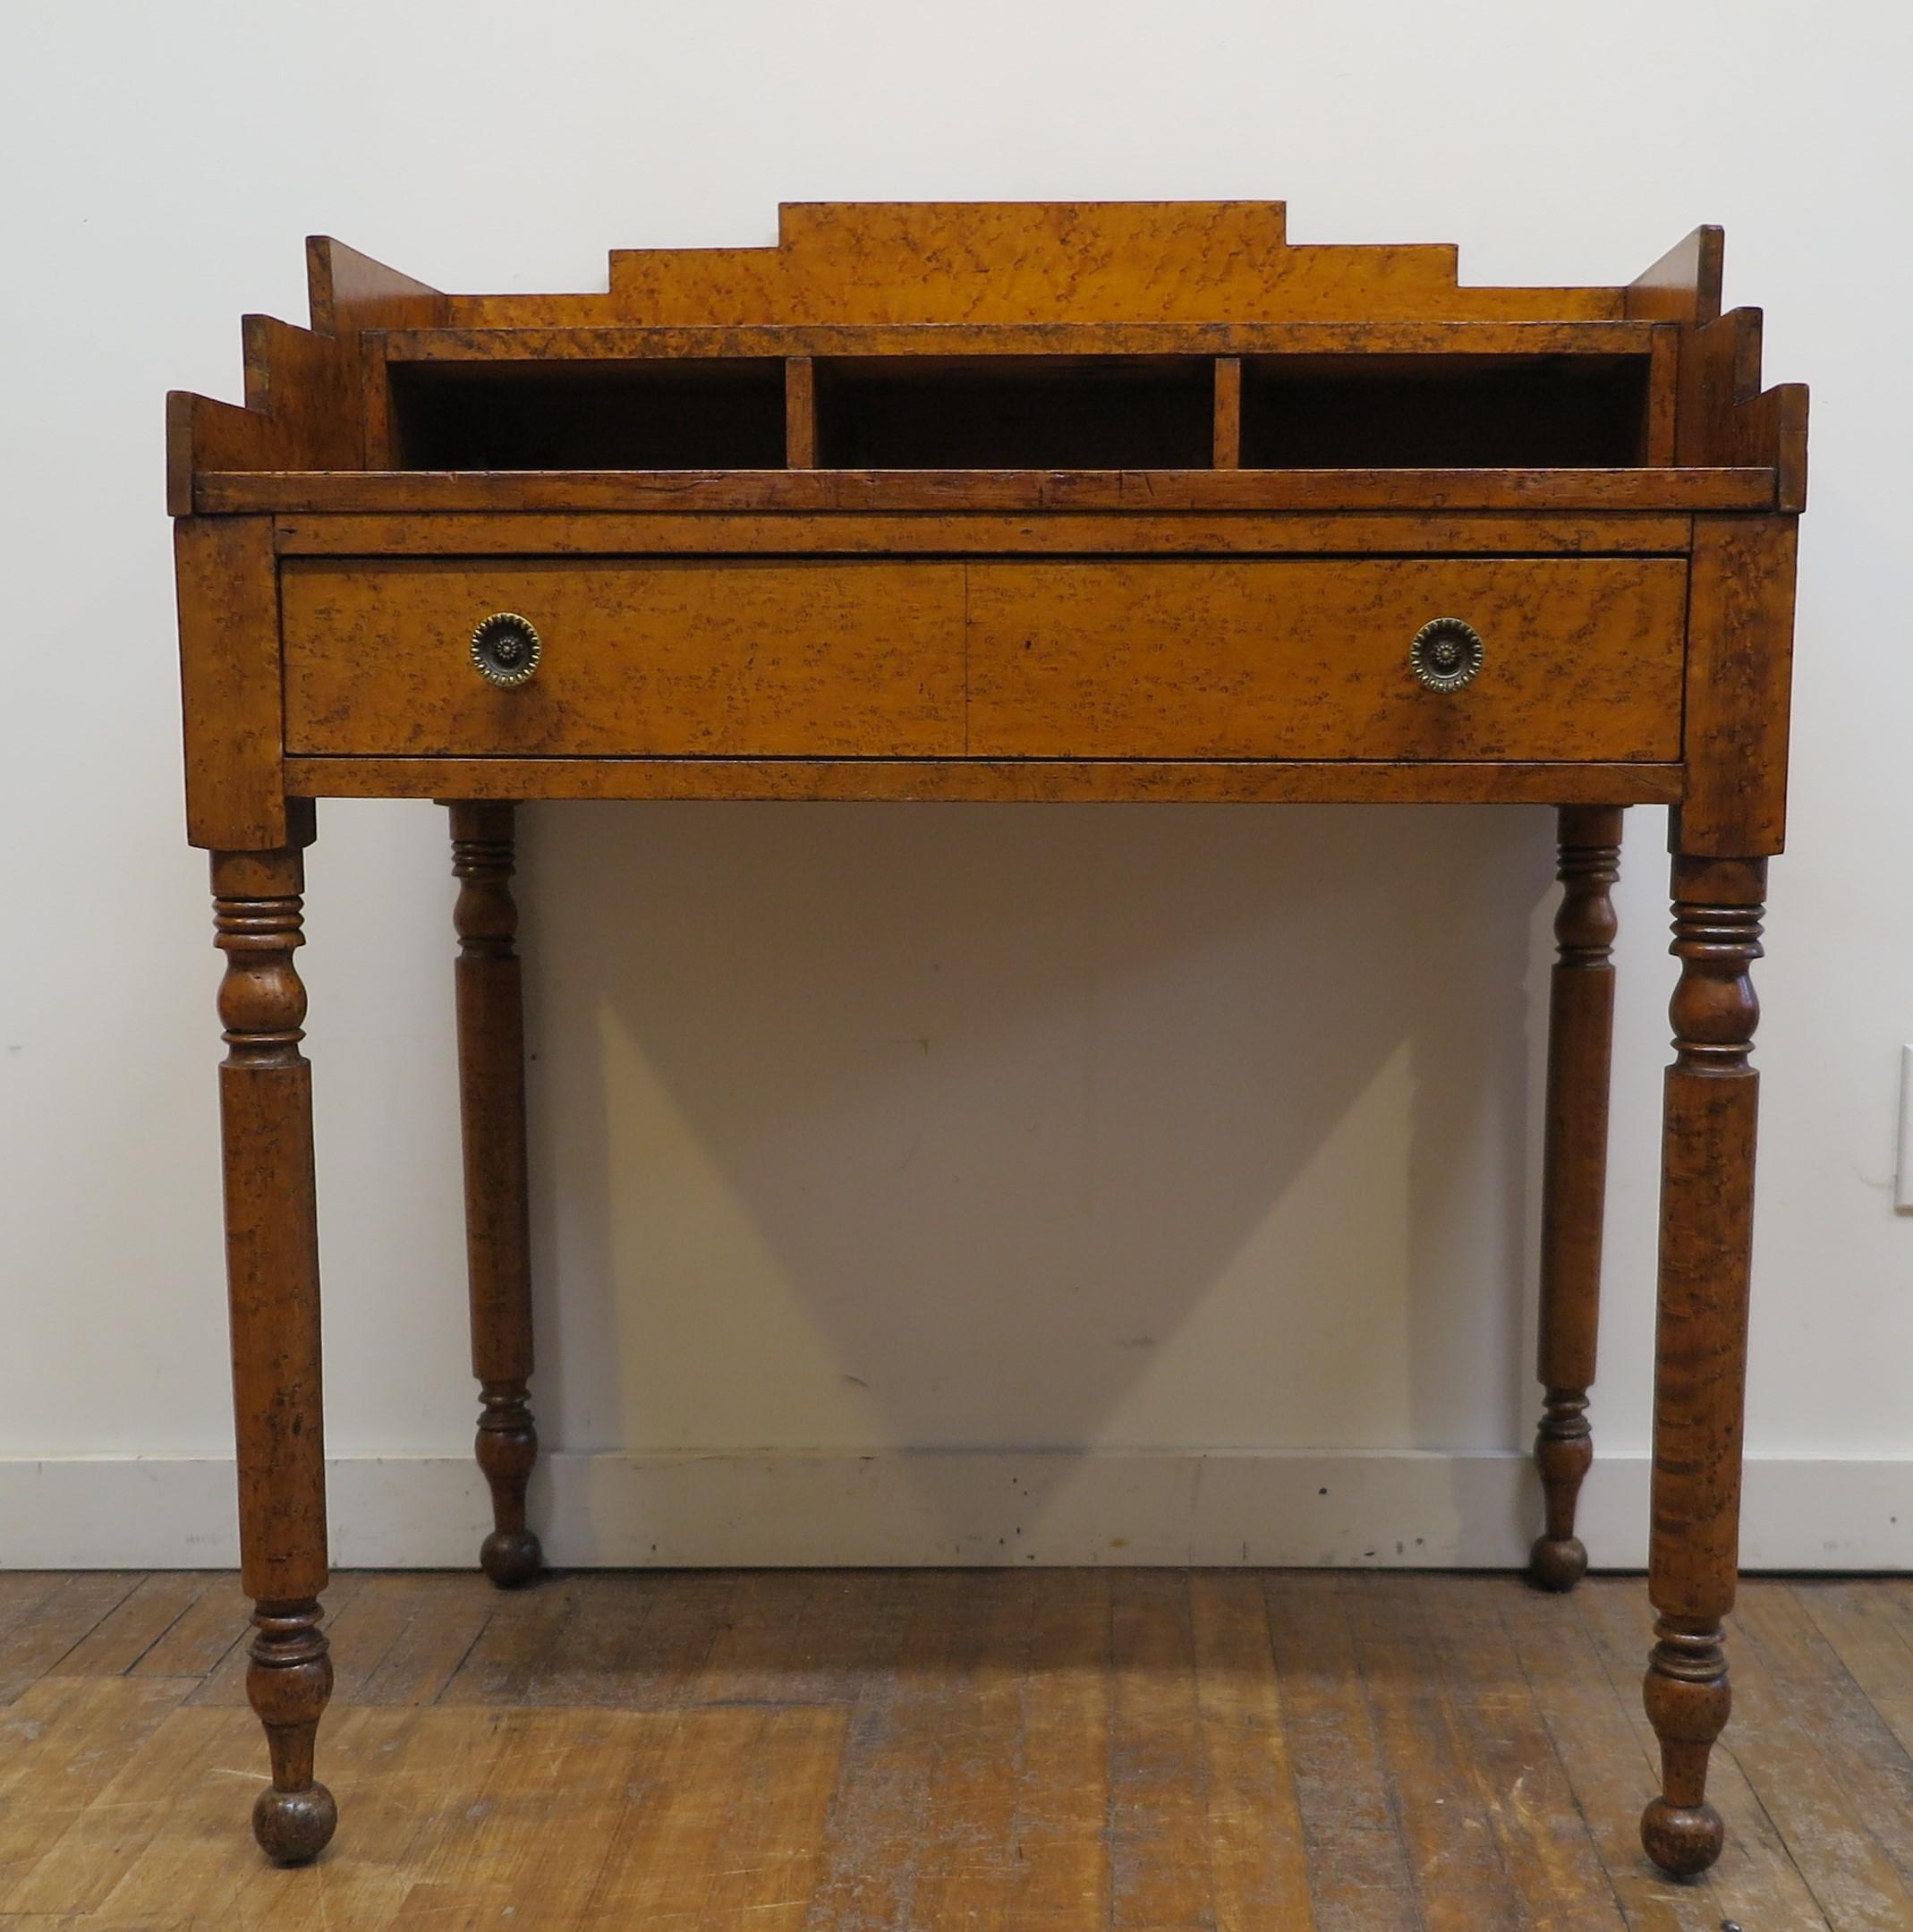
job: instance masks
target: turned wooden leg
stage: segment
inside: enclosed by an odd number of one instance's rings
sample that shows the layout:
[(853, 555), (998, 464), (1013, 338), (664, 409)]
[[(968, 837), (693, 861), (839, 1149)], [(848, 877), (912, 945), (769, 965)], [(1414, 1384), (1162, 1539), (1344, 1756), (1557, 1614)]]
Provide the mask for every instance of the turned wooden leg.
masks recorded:
[(533, 1359), (530, 1269), (521, 967), (514, 947), (518, 916), (512, 895), (514, 806), (508, 803), (453, 803), (450, 807), (455, 874), (460, 886), (453, 917), (460, 943), (455, 984), (473, 1372), (481, 1388), (475, 1456), (492, 1493), (494, 1529), (481, 1545), (480, 1566), (500, 1587), (523, 1584), (540, 1573), (541, 1545), (526, 1523), (526, 1489), (537, 1453), (537, 1437), (527, 1396)]
[(1622, 808), (1561, 807), (1558, 875), (1564, 890), (1554, 923), (1559, 955), (1552, 975), (1544, 1153), (1538, 1374), (1545, 1397), (1534, 1451), (1545, 1499), (1545, 1530), (1532, 1547), (1529, 1577), (1539, 1588), (1568, 1590), (1586, 1573), (1586, 1552), (1574, 1532), (1577, 1496), (1594, 1454), (1586, 1416), (1588, 1391), (1594, 1377), (1607, 1145), (1614, 975), (1611, 961), (1616, 923), (1610, 893), (1618, 878)]
[(217, 1003), (229, 1051), (220, 1070), (225, 1222), (243, 1587), (256, 1606), (246, 1689), (268, 1736), (273, 1780), (254, 1805), (253, 1833), (268, 1856), (288, 1864), (313, 1859), (333, 1836), (335, 1801), (314, 1775), (315, 1735), (333, 1684), (319, 1599), (327, 1582), (318, 1264), (309, 1065), (299, 1049), (307, 1000), (291, 956), (301, 935), (302, 855), (292, 850), (213, 855), (216, 940), (227, 960)]
[(1676, 1060), (1666, 1073), (1649, 1585), (1658, 1622), (1645, 1684), (1645, 1709), (1662, 1746), (1662, 1791), (1642, 1817), (1643, 1845), (1655, 1863), (1677, 1877), (1705, 1870), (1721, 1852), (1724, 1827), (1705, 1794), (1709, 1752), (1729, 1717), (1730, 1697), (1722, 1625), (1735, 1596), (1757, 1085), (1748, 1058), (1759, 1009), (1748, 969), (1759, 955), (1765, 860), (1674, 858), (1674, 947), (1682, 966), (1671, 1009)]

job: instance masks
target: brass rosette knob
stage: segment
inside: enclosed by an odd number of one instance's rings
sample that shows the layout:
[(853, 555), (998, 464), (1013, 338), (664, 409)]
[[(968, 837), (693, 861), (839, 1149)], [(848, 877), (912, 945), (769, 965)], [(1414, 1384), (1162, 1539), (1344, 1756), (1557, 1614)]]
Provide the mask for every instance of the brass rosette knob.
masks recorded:
[(510, 611), (489, 615), (473, 630), (469, 649), (474, 668), (489, 683), (502, 688), (514, 688), (527, 683), (538, 670), (542, 647), (539, 632), (524, 617)]
[(1442, 616), (1428, 622), (1415, 636), (1408, 653), (1410, 669), (1419, 683), (1432, 691), (1446, 693), (1460, 689), (1471, 682), (1481, 670), (1484, 659), (1484, 643), (1479, 633), (1463, 619)]

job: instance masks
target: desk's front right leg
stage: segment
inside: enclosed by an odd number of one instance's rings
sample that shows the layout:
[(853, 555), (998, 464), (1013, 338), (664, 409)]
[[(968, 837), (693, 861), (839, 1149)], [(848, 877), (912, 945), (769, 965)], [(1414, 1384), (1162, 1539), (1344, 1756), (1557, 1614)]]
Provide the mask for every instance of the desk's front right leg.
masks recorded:
[(336, 1808), (314, 1772), (315, 1735), (333, 1683), (319, 1603), (327, 1578), (316, 1213), (309, 1065), (300, 1050), (306, 998), (291, 955), (302, 940), (302, 859), (297, 849), (213, 855), (216, 941), (227, 959), (217, 1002), (228, 1050), (220, 1075), (229, 1311), (234, 1386), (242, 1585), (256, 1607), (247, 1684), (250, 1702), (268, 1732), (273, 1780), (255, 1802), (252, 1827), (260, 1847), (276, 1861), (296, 1864), (315, 1857), (333, 1836)]
[(1705, 1797), (1709, 1756), (1731, 1708), (1722, 1622), (1736, 1593), (1757, 1087), (1749, 1055), (1759, 1009), (1749, 971), (1759, 953), (1766, 861), (1677, 855), (1673, 863), (1674, 945), (1682, 969), (1671, 1008), (1676, 1059), (1665, 1074), (1660, 1266), (1654, 1400), (1649, 1590), (1658, 1618), (1645, 1685), (1646, 1711), (1662, 1746), (1662, 1790), (1641, 1820), (1645, 1850), (1665, 1870), (1682, 1877), (1707, 1868), (1722, 1849), (1723, 1823)]

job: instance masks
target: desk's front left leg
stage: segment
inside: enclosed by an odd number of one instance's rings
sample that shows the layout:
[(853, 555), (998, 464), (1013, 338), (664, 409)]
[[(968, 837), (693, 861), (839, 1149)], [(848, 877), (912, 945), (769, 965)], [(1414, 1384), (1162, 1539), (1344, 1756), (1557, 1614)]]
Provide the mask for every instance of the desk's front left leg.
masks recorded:
[(1730, 1715), (1730, 1695), (1722, 1624), (1736, 1593), (1757, 1085), (1749, 1053), (1759, 1009), (1749, 967), (1760, 954), (1765, 860), (1676, 857), (1673, 863), (1674, 945), (1682, 969), (1671, 1008), (1676, 1058), (1665, 1075), (1661, 1238), (1649, 1587), (1658, 1621), (1645, 1686), (1645, 1708), (1662, 1749), (1662, 1791), (1642, 1817), (1643, 1845), (1655, 1863), (1679, 1877), (1713, 1865), (1723, 1844), (1722, 1820), (1705, 1798), (1709, 1755)]
[(299, 1047), (307, 1000), (291, 955), (302, 940), (302, 860), (297, 849), (213, 855), (216, 941), (227, 960), (217, 1002), (229, 1050), (220, 1073), (229, 1306), (234, 1385), (242, 1585), (256, 1607), (246, 1689), (268, 1735), (273, 1779), (254, 1804), (253, 1832), (263, 1851), (278, 1861), (295, 1864), (315, 1857), (332, 1837), (336, 1816), (332, 1796), (314, 1775), (315, 1737), (333, 1682), (319, 1603), (327, 1578), (318, 1268), (310, 1068)]
[(518, 917), (511, 889), (515, 807), (511, 803), (463, 802), (450, 804), (455, 875), (460, 883), (454, 916), (460, 944), (455, 983), (473, 1374), (480, 1384), (480, 1414), (474, 1452), (491, 1493), (494, 1528), (481, 1545), (480, 1565), (495, 1585), (510, 1587), (533, 1579), (543, 1564), (539, 1539), (527, 1525), (526, 1491), (539, 1446), (527, 1392), (533, 1366), (521, 968), (514, 945)]

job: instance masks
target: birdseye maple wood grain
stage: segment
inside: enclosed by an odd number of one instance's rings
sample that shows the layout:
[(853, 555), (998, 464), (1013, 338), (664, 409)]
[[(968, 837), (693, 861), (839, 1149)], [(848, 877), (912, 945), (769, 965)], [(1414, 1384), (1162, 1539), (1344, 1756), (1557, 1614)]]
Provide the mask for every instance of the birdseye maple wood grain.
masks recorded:
[(1618, 928), (1611, 893), (1618, 881), (1623, 813), (1620, 806), (1566, 807), (1560, 812), (1558, 875), (1563, 889), (1554, 922), (1558, 957), (1551, 975), (1541, 1254), (1538, 1377), (1546, 1393), (1534, 1454), (1545, 1494), (1545, 1528), (1531, 1553), (1530, 1576), (1544, 1590), (1569, 1589), (1586, 1573), (1586, 1551), (1573, 1531), (1579, 1489), (1594, 1458), (1587, 1399), (1594, 1376), (1604, 1207), (1614, 981), (1611, 950)]
[[(540, 562), (345, 564), (287, 562), (282, 580), (289, 752), (363, 755), (452, 754), (461, 752), (572, 755), (960, 755), (964, 750), (964, 568), (959, 564), (874, 561), (845, 564), (648, 560), (626, 565)], [(540, 634), (541, 660), (528, 684), (498, 689), (476, 674), (470, 655), (474, 626), (495, 612), (521, 613)]]
[[(312, 328), (245, 319), (243, 404), (168, 398), (166, 487), (176, 542), (189, 838), (212, 852), (228, 1058), (221, 1074), (243, 1570), (256, 1628), (246, 1687), (271, 1747), (254, 1830), (276, 1859), (315, 1856), (334, 1827), (314, 1745), (332, 1681), (319, 1602), (327, 1581), (310, 1073), (300, 1050), (301, 851), (327, 795), (449, 800), (478, 1456), (495, 1524), (480, 1560), (497, 1583), (530, 1581), (540, 1566), (526, 1490), (535, 1458), (521, 976), (511, 882), (517, 801), (649, 797), (1518, 803), (1559, 807), (1559, 956), (1552, 983), (1541, 1264), (1538, 1585), (1570, 1587), (1586, 1567), (1574, 1518), (1592, 1433), (1620, 808), (1671, 805), (1675, 1060), (1665, 1089), (1647, 1711), (1663, 1760), (1641, 1841), (1668, 1871), (1698, 1873), (1722, 1847), (1706, 1775), (1730, 1704), (1724, 1620), (1734, 1596), (1757, 1083), (1750, 1064), (1765, 864), (1783, 842), (1796, 521), (1806, 498), (1806, 390), (1761, 387), (1759, 311), (1722, 312), (1722, 235), (1703, 227), (1623, 287), (1471, 288), (1450, 247), (1291, 245), (1280, 203), (803, 204), (783, 209), (776, 247), (615, 251), (600, 294), (447, 295), (323, 238), (308, 245)], [(1111, 1740), (1147, 1796), (1117, 1836), (1180, 1830), (1187, 1707), (1144, 1689), (1118, 1712)], [(1411, 1630), (1385, 1617), (1367, 1636), (1390, 1661), (1373, 1722), (1390, 1738), (1423, 1739)], [(1484, 656), (1462, 689), (1425, 689), (1408, 664), (1416, 632), (1437, 617), (1473, 626)], [(543, 640), (534, 677), (501, 689), (472, 661), (473, 627), (511, 611)], [(1284, 1596), (1277, 1648), (1305, 1662), (1343, 1636), (1312, 1625), (1331, 1597)], [(1146, 1588), (1110, 1628), (1144, 1659), (1175, 1633)], [(1400, 1822), (1418, 1862), (1457, 1851), (1446, 1822), (1424, 1808)], [(1117, 1888), (1122, 1923), (1182, 1923), (1160, 1896)], [(1509, 1924), (1514, 1894), (1484, 1864), (1475, 1893)], [(1361, 1833), (1317, 1816), (1359, 1867)], [(1364, 1899), (1406, 1896), (1391, 1868)]]
[[(970, 564), (966, 574), (970, 751), (979, 756), (1341, 759), (1432, 762), (1668, 760), (1678, 756), (1686, 568), (1678, 560), (1343, 560)], [(1481, 671), (1459, 691), (1426, 690), (1410, 669), (1409, 651), (1421, 628), (1441, 617), (1464, 619), (1484, 641)]]
[[(1686, 568), (1678, 559), (1390, 561), (951, 563), (707, 561), (460, 563), (286, 562), (282, 579), (287, 750), (297, 755), (928, 756), (1333, 760), (1670, 761), (1678, 757)], [(468, 646), (475, 626), (497, 611), (522, 613), (540, 634), (541, 660), (530, 683), (501, 691), (474, 676)], [(1426, 691), (1410, 670), (1409, 646), (1425, 624), (1461, 617), (1487, 640), (1482, 672), (1459, 692)]]
[(526, 1488), (538, 1450), (527, 1386), (534, 1366), (528, 1202), (522, 971), (515, 947), (518, 915), (511, 888), (514, 860), (515, 808), (509, 803), (462, 801), (449, 807), (453, 869), (460, 885), (452, 916), (460, 948), (455, 968), (473, 1374), (481, 1389), (475, 1456), (491, 1491), (495, 1528), (480, 1547), (480, 1564), (494, 1582), (508, 1587), (530, 1581), (542, 1566), (539, 1539), (526, 1524)]
[(1601, 516), (1460, 513), (1145, 512), (927, 513), (833, 511), (816, 515), (655, 509), (633, 513), (492, 512), (411, 514), (291, 514), (271, 520), (278, 555), (364, 556), (712, 554), (906, 555), (1038, 553), (1436, 555), (1506, 552), (1526, 555), (1688, 554), (1694, 532), (1691, 515), (1650, 513)]

